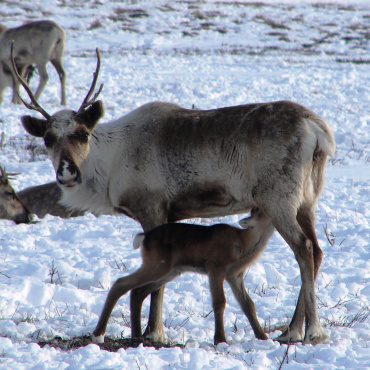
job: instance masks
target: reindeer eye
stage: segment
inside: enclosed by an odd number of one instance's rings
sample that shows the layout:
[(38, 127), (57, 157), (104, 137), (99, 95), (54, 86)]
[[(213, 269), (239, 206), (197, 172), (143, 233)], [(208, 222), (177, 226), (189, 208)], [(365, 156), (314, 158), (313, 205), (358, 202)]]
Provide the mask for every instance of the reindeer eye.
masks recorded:
[(5, 195), (7, 198), (13, 198), (14, 200), (15, 195), (14, 191), (7, 191), (6, 190)]
[(44, 143), (47, 148), (53, 147), (51, 146), (54, 144), (55, 140), (54, 136), (51, 134), (46, 134), (44, 138)]
[(83, 143), (87, 143), (87, 142), (89, 138), (89, 133), (86, 131), (77, 131), (75, 134), (76, 139), (80, 142)]

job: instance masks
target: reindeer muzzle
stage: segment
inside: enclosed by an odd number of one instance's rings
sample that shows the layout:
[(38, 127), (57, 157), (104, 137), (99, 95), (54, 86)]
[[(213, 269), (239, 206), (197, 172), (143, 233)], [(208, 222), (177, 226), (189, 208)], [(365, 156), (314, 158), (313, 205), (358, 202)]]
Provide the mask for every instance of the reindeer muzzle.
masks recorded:
[(26, 211), (25, 213), (19, 214), (14, 217), (14, 222), (17, 224), (19, 224), (23, 223), (28, 224), (32, 222), (33, 220), (33, 214), (27, 210)]
[(73, 161), (66, 159), (62, 159), (59, 165), (56, 175), (56, 179), (59, 184), (65, 187), (73, 187), (81, 183), (81, 174), (79, 169), (75, 164)]

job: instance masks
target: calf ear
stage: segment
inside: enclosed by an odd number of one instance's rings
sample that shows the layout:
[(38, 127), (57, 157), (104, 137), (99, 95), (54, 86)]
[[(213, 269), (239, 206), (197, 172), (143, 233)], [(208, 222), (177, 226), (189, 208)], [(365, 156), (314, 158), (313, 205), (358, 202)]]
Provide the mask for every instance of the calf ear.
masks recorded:
[(253, 227), (253, 224), (252, 219), (253, 218), (250, 217), (246, 218), (239, 220), (239, 225), (243, 228), (248, 228)]
[(78, 114), (76, 118), (78, 122), (86, 126), (89, 130), (93, 130), (100, 118), (104, 115), (104, 111), (103, 102), (100, 100), (96, 101), (91, 106), (79, 113)]
[(46, 133), (47, 122), (46, 120), (40, 119), (30, 116), (22, 116), (21, 119), (22, 124), (26, 131), (31, 135), (37, 137), (44, 137), (45, 131)]

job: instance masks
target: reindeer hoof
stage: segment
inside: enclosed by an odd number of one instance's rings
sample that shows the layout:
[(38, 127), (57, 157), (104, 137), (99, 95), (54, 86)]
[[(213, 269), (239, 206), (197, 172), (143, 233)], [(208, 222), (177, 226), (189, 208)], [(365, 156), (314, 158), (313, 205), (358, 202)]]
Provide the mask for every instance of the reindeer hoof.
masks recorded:
[(92, 336), (92, 341), (93, 343), (102, 344), (104, 343), (104, 335), (97, 336), (93, 335)]
[(148, 332), (150, 333), (145, 332), (143, 336), (146, 339), (150, 340), (151, 342), (158, 343), (164, 343), (165, 341), (165, 335), (163, 331), (158, 331), (160, 332)]
[(300, 331), (290, 330), (286, 330), (286, 331), (276, 338), (274, 339), (282, 344), (286, 344), (293, 343), (302, 342), (304, 338), (304, 334)]
[(323, 343), (327, 339), (330, 337), (324, 332), (325, 331), (321, 328), (320, 327), (317, 331), (309, 332), (307, 333), (305, 338), (303, 342), (304, 345), (307, 344), (315, 345)]

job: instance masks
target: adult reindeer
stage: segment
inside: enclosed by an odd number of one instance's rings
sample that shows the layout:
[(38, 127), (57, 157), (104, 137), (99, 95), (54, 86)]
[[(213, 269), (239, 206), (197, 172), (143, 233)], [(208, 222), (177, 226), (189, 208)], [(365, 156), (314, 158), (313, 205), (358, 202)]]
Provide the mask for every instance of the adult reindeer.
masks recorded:
[[(335, 145), (331, 128), (327, 122), (303, 106), (287, 101), (243, 105), (209, 110), (186, 109), (174, 104), (161, 102), (149, 103), (114, 121), (101, 125), (96, 125), (104, 112), (102, 102), (96, 100), (102, 86), (92, 99), (100, 67), (100, 57), (97, 49), (98, 62), (92, 86), (78, 111), (64, 110), (50, 115), (40, 106), (27, 85), (18, 75), (32, 102), (28, 107), (41, 113), (45, 119), (23, 116), (21, 122), (29, 134), (43, 138), (56, 172), (56, 178), (63, 191), (62, 203), (73, 208), (98, 213), (123, 213), (137, 220), (146, 231), (164, 223), (194, 217), (213, 217), (247, 212), (253, 207), (257, 207), (270, 218), (273, 225), (293, 250), (301, 272), (302, 286), (294, 316), (288, 330), (277, 339), (283, 342), (300, 341), (314, 344), (323, 342), (327, 337), (320, 324), (317, 309), (314, 284), (323, 256), (316, 235), (314, 225), (315, 218), (314, 209), (324, 183), (324, 172), (328, 154), (334, 156)], [(162, 314), (163, 287), (152, 295), (148, 327), (144, 335), (150, 335), (154, 341), (164, 341)], [(132, 299), (139, 301), (146, 297), (145, 288), (137, 288), (132, 291)]]
[(46, 66), (49, 61), (53, 64), (58, 74), (61, 85), (61, 104), (66, 106), (66, 96), (65, 92), (66, 74), (64, 69), (62, 60), (64, 52), (65, 42), (65, 31), (53, 21), (44, 20), (29, 23), (16, 28), (10, 28), (6, 29), (1, 33), (0, 40), (0, 103), (2, 102), (4, 89), (7, 87), (13, 87), (13, 93), (12, 102), (16, 104), (20, 104), (19, 93), (19, 83), (13, 70), (10, 58), (10, 45), (14, 40), (14, 57), (17, 68), (23, 77), (28, 66), (35, 64), (40, 76), (39, 84), (35, 96), (38, 100), (47, 83), (48, 77)]

